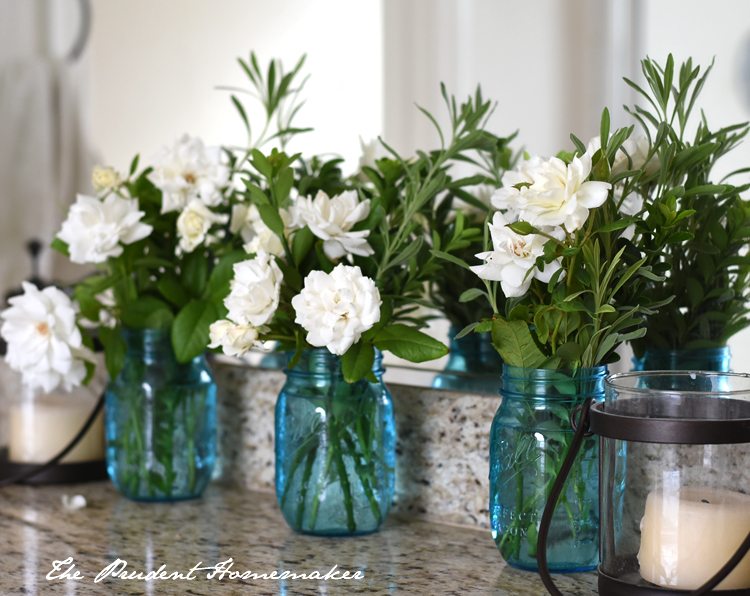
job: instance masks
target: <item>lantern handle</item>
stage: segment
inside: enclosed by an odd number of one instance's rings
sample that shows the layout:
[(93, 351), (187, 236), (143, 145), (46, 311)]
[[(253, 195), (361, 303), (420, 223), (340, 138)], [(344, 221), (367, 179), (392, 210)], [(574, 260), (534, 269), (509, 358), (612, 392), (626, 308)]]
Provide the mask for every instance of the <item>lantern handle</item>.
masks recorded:
[[(594, 397), (588, 397), (582, 405), (574, 409), (571, 415), (571, 425), (575, 430), (575, 434), (559, 472), (554, 482), (541, 519), (538, 535), (538, 542), (540, 546), (537, 557), (539, 574), (547, 590), (551, 596), (563, 596), (554, 583), (550, 574), (547, 562), (547, 555), (546, 550), (548, 533), (552, 518), (557, 507), (558, 501), (584, 438), (592, 435), (589, 431), (589, 411), (594, 401)], [(580, 410), (580, 418), (576, 423), (575, 416)]]

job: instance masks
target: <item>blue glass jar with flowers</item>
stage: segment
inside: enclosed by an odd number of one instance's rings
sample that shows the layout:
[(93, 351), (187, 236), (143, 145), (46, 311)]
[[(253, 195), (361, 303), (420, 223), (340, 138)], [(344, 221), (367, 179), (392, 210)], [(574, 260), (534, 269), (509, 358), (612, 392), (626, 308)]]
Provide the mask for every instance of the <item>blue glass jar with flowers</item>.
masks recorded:
[[(651, 281), (659, 281), (659, 248), (679, 240), (680, 219), (676, 204), (666, 195), (652, 197), (646, 205), (640, 193), (658, 148), (631, 138), (633, 127), (609, 132), (609, 112), (603, 111), (600, 135), (586, 146), (573, 135), (574, 149), (548, 159), (527, 156), (517, 167), (502, 174), (502, 187), (493, 193), (483, 249), (475, 255), (481, 264), (461, 263), (484, 281), (484, 287), (464, 297), (467, 302), (484, 298), (495, 314), (466, 326), (462, 333), (491, 333), (492, 343), (504, 362), (502, 400), (490, 432), (490, 517), (493, 538), (507, 564), (525, 570), (537, 570), (538, 529), (548, 492), (557, 475), (573, 435), (570, 418), (587, 397), (603, 398), (603, 383), (608, 364), (619, 359), (615, 351), (621, 343), (644, 335), (643, 316), (661, 306), (644, 291)], [(547, 546), (549, 570), (563, 573), (593, 569), (598, 563), (598, 446), (590, 439), (555, 511)]]

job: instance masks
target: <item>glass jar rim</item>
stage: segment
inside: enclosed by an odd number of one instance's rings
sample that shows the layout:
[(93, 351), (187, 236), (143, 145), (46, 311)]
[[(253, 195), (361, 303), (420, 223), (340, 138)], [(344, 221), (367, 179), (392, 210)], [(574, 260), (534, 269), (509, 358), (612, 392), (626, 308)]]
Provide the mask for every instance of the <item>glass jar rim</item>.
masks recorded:
[[(685, 396), (704, 397), (720, 396), (725, 397), (734, 397), (744, 395), (750, 396), (750, 374), (744, 373), (701, 371), (685, 371), (657, 370), (655, 371), (635, 371), (612, 374), (605, 379), (605, 387), (609, 389), (618, 390), (640, 395), (674, 395), (678, 393)], [(665, 378), (683, 378), (688, 377), (692, 380), (718, 378), (747, 379), (746, 389), (708, 390), (684, 390), (637, 387), (638, 380), (646, 377)]]

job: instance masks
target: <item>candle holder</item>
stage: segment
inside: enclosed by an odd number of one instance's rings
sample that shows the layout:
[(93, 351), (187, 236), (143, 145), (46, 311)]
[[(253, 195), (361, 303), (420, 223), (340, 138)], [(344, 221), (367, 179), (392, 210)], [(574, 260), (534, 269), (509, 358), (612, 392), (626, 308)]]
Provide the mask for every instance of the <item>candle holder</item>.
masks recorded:
[(105, 378), (102, 374), (95, 377), (87, 387), (78, 387), (70, 392), (59, 390), (48, 393), (22, 386), (19, 374), (2, 364), (1, 373), (6, 404), (4, 417), (5, 427), (0, 448), (0, 487), (10, 483), (45, 484), (74, 483), (107, 479), (104, 446), (103, 414), (100, 402)]
[[(655, 371), (612, 375), (605, 383), (605, 401), (596, 403), (590, 398), (570, 416), (576, 434), (549, 497), (539, 529), (539, 571), (545, 585), (552, 596), (561, 596), (548, 571), (546, 552), (549, 523), (566, 478), (585, 436), (598, 435), (600, 444), (600, 540), (599, 593), (604, 596), (646, 596), (672, 594), (750, 596), (750, 528), (750, 488), (743, 474), (750, 440), (750, 375), (700, 372)], [(627, 453), (623, 466), (621, 452)]]

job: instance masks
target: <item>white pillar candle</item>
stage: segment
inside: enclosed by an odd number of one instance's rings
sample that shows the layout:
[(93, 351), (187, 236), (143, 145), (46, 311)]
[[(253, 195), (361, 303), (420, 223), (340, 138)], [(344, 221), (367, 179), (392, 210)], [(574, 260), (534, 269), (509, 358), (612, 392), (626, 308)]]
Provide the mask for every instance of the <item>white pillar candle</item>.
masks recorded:
[[(69, 395), (51, 394), (11, 405), (9, 415), (9, 460), (16, 463), (44, 463), (59, 453), (78, 433), (90, 415), (95, 403), (90, 400), (76, 399)], [(62, 459), (60, 463), (77, 463), (104, 459), (104, 440), (103, 413), (100, 413), (87, 433), (68, 455)]]
[[(700, 487), (683, 487), (676, 490), (655, 490), (648, 495), (644, 515), (641, 522), (641, 543), (638, 558), (641, 576), (649, 582), (666, 587), (692, 590), (698, 588), (717, 572), (732, 556), (750, 531), (750, 496), (730, 491)], [(718, 585), (718, 590), (750, 588), (750, 556), (746, 556), (727, 578)]]

